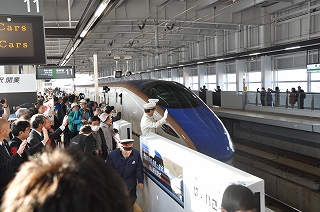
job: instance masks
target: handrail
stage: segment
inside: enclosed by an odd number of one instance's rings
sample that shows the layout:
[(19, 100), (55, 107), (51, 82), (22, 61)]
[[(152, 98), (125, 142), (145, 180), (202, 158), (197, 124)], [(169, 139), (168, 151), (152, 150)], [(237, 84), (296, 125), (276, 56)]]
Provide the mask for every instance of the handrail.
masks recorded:
[[(314, 111), (312, 110), (320, 110), (320, 93), (307, 92), (303, 93), (305, 94), (305, 98), (303, 98), (299, 92), (295, 93), (295, 96), (290, 96), (291, 92), (265, 92), (260, 91), (256, 92), (252, 91), (246, 91), (248, 92), (244, 92), (246, 96), (246, 99), (245, 106), (249, 105), (253, 106), (262, 107), (275, 107), (288, 108), (302, 110), (302, 109)], [(280, 99), (275, 99), (278, 97)], [(279, 102), (277, 101), (280, 100)]]

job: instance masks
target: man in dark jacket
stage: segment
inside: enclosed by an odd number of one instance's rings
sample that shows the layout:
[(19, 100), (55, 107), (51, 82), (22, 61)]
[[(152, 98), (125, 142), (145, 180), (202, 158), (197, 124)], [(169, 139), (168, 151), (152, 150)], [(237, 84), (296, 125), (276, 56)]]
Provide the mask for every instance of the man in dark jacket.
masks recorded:
[[(44, 126), (48, 131), (51, 129), (50, 122), (48, 118), (41, 114), (36, 114), (31, 118), (31, 122), (32, 130), (30, 133), (30, 135), (28, 138), (28, 142), (32, 148), (34, 146), (43, 140), (42, 131)], [(54, 140), (58, 138), (61, 134), (65, 128), (68, 122), (68, 116), (65, 116), (63, 122), (63, 124), (56, 130), (52, 133), (49, 133), (49, 137), (50, 141), (49, 142), (51, 147), (54, 148), (55, 146), (55, 142)]]
[(140, 155), (139, 151), (133, 148), (133, 144), (134, 140), (132, 139), (125, 139), (120, 141), (121, 147), (113, 151), (109, 154), (106, 162), (115, 169), (125, 182), (131, 198), (130, 199), (131, 204), (134, 205), (137, 197), (136, 192), (137, 181), (140, 188), (143, 192), (144, 185), (143, 184), (144, 179), (143, 170), (143, 166)]
[(9, 122), (5, 119), (0, 118), (0, 202), (1, 204), (2, 197), (9, 182), (13, 179), (15, 175), (15, 171), (21, 163), (23, 160), (22, 155), (24, 150), (27, 143), (27, 141), (22, 142), (17, 151), (15, 154), (11, 154), (10, 151), (9, 147), (6, 140), (5, 139), (9, 137), (10, 130), (10, 126)]
[[(28, 138), (30, 133), (30, 123), (27, 121), (22, 120), (18, 120), (14, 122), (13, 122), (11, 126), (11, 131), (14, 137), (9, 141), (10, 151), (11, 154), (15, 154), (17, 151), (22, 142)], [(41, 151), (42, 149), (46, 144), (48, 140), (49, 139), (47, 129), (43, 128), (44, 139), (40, 142), (31, 148), (30, 143), (26, 145), (24, 152), (22, 156), (23, 157), (23, 161), (26, 161), (30, 155), (34, 155), (36, 153)]]
[(300, 88), (302, 87), (298, 86), (298, 91), (297, 95), (298, 93), (299, 105), (299, 109), (304, 109), (304, 100), (306, 97), (306, 95), (303, 89)]

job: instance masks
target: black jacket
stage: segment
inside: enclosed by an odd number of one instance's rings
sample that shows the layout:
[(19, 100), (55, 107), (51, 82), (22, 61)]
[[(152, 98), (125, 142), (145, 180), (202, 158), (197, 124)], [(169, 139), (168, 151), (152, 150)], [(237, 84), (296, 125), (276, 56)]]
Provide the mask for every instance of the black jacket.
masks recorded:
[[(28, 142), (30, 145), (32, 147), (36, 145), (42, 141), (43, 140), (43, 136), (40, 136), (38, 132), (33, 129), (32, 130), (30, 133), (28, 140)], [(54, 143), (54, 140), (58, 138), (59, 138), (59, 137), (63, 131), (59, 128), (58, 129), (53, 132), (54, 133), (49, 133), (49, 138), (51, 141), (51, 143)]]
[(95, 151), (95, 140), (91, 133), (89, 136), (81, 134), (78, 134), (78, 135), (72, 138), (70, 143), (70, 147), (79, 149), (80, 150), (84, 152), (90, 153), (91, 154), (95, 154), (94, 149)]
[[(40, 152), (44, 146), (42, 142), (39, 142), (39, 143), (33, 146), (32, 146), (28, 143), (26, 146), (24, 151), (22, 155), (24, 161), (28, 160), (28, 156), (31, 156), (38, 152)], [(10, 150), (11, 154), (15, 154), (19, 147), (22, 142), (22, 140), (16, 137), (15, 137), (9, 141)]]
[[(14, 178), (16, 170), (21, 163), (22, 163), (23, 159), (24, 158), (20, 157), (18, 153), (16, 153), (12, 155), (10, 153), (10, 157), (8, 154), (5, 150), (3, 146), (1, 146), (0, 149), (0, 198), (1, 198), (4, 192), (6, 187), (10, 181)], [(8, 152), (9, 150), (9, 146), (7, 146)], [(7, 141), (3, 141), (1, 142), (5, 142)]]

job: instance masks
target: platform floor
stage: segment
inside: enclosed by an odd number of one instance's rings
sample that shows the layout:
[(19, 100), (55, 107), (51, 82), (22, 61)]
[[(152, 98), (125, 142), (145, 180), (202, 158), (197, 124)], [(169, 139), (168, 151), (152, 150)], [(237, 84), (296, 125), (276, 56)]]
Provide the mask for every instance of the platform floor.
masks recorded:
[[(142, 192), (138, 186), (137, 189), (137, 199), (135, 204), (133, 208), (133, 212), (143, 212), (142, 208), (141, 210), (142, 204)], [(133, 135), (132, 139), (133, 138), (135, 142), (134, 143), (134, 148), (140, 151), (140, 141), (138, 137), (134, 135)]]

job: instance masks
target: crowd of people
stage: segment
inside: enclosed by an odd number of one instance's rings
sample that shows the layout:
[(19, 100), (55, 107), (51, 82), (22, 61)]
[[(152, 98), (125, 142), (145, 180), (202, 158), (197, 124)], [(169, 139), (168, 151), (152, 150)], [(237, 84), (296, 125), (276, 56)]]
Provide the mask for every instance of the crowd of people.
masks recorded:
[[(6, 111), (0, 119), (0, 195), (1, 211), (90, 211), (132, 211), (137, 196), (136, 191), (137, 185), (142, 191), (144, 187), (143, 165), (139, 151), (133, 148), (134, 139), (124, 139), (116, 141), (112, 122), (121, 119), (121, 112), (117, 111), (115, 116), (113, 106), (109, 106), (72, 95), (64, 96), (60, 98), (53, 96), (54, 104), (53, 123), (49, 118), (43, 96), (38, 92), (38, 101), (33, 108), (21, 108), (16, 111), (16, 120), (11, 123), (7, 120), (9, 116)], [(144, 111), (140, 124), (142, 135), (151, 132), (157, 133), (157, 128), (167, 121), (168, 111), (164, 111), (163, 117), (157, 121), (153, 116), (157, 107), (158, 99), (149, 99), (147, 103), (143, 105)], [(8, 105), (5, 100), (2, 104), (3, 109), (7, 111)]]
[[(281, 106), (280, 99), (280, 90), (278, 86), (274, 88), (276, 89), (272, 91), (271, 87), (266, 90), (263, 86), (260, 91), (258, 87), (256, 91), (260, 93), (260, 101), (262, 106), (270, 106), (279, 107)], [(292, 88), (291, 89), (291, 93), (287, 88), (286, 92), (288, 93), (288, 101), (292, 109), (293, 108), (294, 108), (297, 103), (299, 109), (304, 109), (304, 101), (306, 97), (306, 94), (304, 90), (299, 86), (298, 87), (297, 91), (294, 87)]]
[[(17, 172), (21, 166), (22, 171), (28, 163), (28, 169), (35, 169), (29, 167), (44, 166), (46, 169), (54, 171), (57, 167), (53, 167), (54, 163), (58, 163), (62, 166), (65, 161), (52, 161), (48, 162), (48, 159), (39, 162), (38, 158), (56, 157), (53, 155), (65, 155), (70, 153), (69, 149), (79, 153), (75, 153), (68, 157), (80, 157), (81, 154), (89, 155), (100, 159), (113, 168), (113, 170), (121, 176), (127, 191), (125, 199), (129, 199), (130, 206), (134, 205), (136, 198), (136, 185), (139, 185), (140, 189), (143, 190), (143, 167), (139, 151), (133, 148), (133, 140), (115, 139), (117, 131), (113, 127), (113, 122), (121, 119), (121, 112), (115, 111), (113, 106), (106, 106), (103, 102), (99, 104), (89, 99), (85, 99), (81, 94), (77, 96), (73, 94), (67, 95), (58, 88), (49, 92), (54, 96), (43, 96), (40, 91), (38, 94), (38, 101), (30, 108), (19, 108), (15, 113), (17, 119), (10, 123), (8, 119), (10, 115), (9, 107), (5, 98), (2, 105), (4, 112), (0, 120), (0, 197), (2, 197), (9, 183), (14, 177), (18, 173), (17, 179), (21, 171)], [(168, 112), (166, 111), (164, 116), (159, 123), (153, 117), (153, 113), (156, 109), (157, 99), (150, 99), (148, 104), (144, 105), (145, 114), (141, 121), (141, 126), (144, 134), (150, 132), (156, 132), (156, 128), (166, 121)], [(38, 196), (34, 193), (27, 193), (27, 191), (21, 191), (24, 198)], [(4, 204), (4, 211), (20, 211), (16, 208), (13, 210), (9, 209), (8, 205)], [(50, 177), (46, 176), (41, 176), (42, 180), (48, 180), (57, 173), (53, 173)], [(50, 113), (48, 101), (53, 101), (52, 107), (54, 111)], [(48, 194), (43, 194), (45, 198), (50, 198)], [(11, 195), (10, 187), (6, 192)], [(54, 94), (63, 94), (59, 98)], [(12, 198), (4, 198), (8, 202)], [(27, 178), (32, 182), (36, 179)], [(42, 152), (46, 156), (39, 156)], [(68, 151), (58, 152), (64, 149)], [(15, 181), (17, 182), (21, 181), (21, 178)], [(19, 196), (13, 195), (16, 199)], [(50, 116), (54, 117), (50, 121)], [(45, 170), (40, 171), (40, 175)], [(25, 189), (29, 189), (26, 184)], [(48, 188), (53, 185), (47, 185)], [(32, 158), (36, 158), (35, 162)], [(28, 203), (27, 199), (24, 203)]]
[[(0, 198), (2, 197), (9, 183), (18, 172), (19, 168), (29, 163), (30, 157), (33, 164), (33, 158), (39, 158), (41, 153), (44, 152), (48, 155), (61, 154), (59, 155), (69, 154), (70, 151), (55, 153), (51, 153), (65, 149), (71, 149), (76, 152), (79, 151), (83, 153), (100, 159), (114, 168), (114, 172), (119, 174), (126, 183), (129, 178), (131, 184), (123, 184), (127, 186), (124, 199), (131, 199), (130, 203), (134, 204), (136, 197), (136, 192), (134, 182), (138, 179), (140, 188), (143, 189), (143, 179), (142, 164), (139, 152), (133, 148), (133, 141), (121, 142), (124, 140), (115, 140), (115, 136), (117, 131), (113, 129), (113, 121), (118, 121), (121, 117), (121, 112), (115, 111), (113, 106), (105, 106), (104, 103), (99, 104), (89, 99), (84, 99), (82, 95), (65, 95), (61, 97), (51, 96), (46, 103), (46, 99), (39, 91), (38, 96), (38, 101), (30, 108), (20, 108), (15, 112), (16, 118), (11, 124), (8, 120), (10, 113), (9, 108), (5, 98), (2, 104), (4, 112), (0, 120)], [(52, 100), (54, 111), (50, 115), (47, 102)], [(126, 168), (120, 168), (116, 165), (121, 161), (120, 166), (125, 164)], [(20, 211), (18, 210), (10, 210), (4, 205), (5, 211)], [(25, 197), (37, 194), (24, 193)], [(53, 121), (49, 120), (51, 115), (53, 116)], [(53, 170), (55, 167), (46, 167)], [(112, 157), (112, 163), (108, 156)], [(53, 164), (46, 164), (46, 166), (50, 166)], [(132, 164), (132, 160), (137, 161)]]

